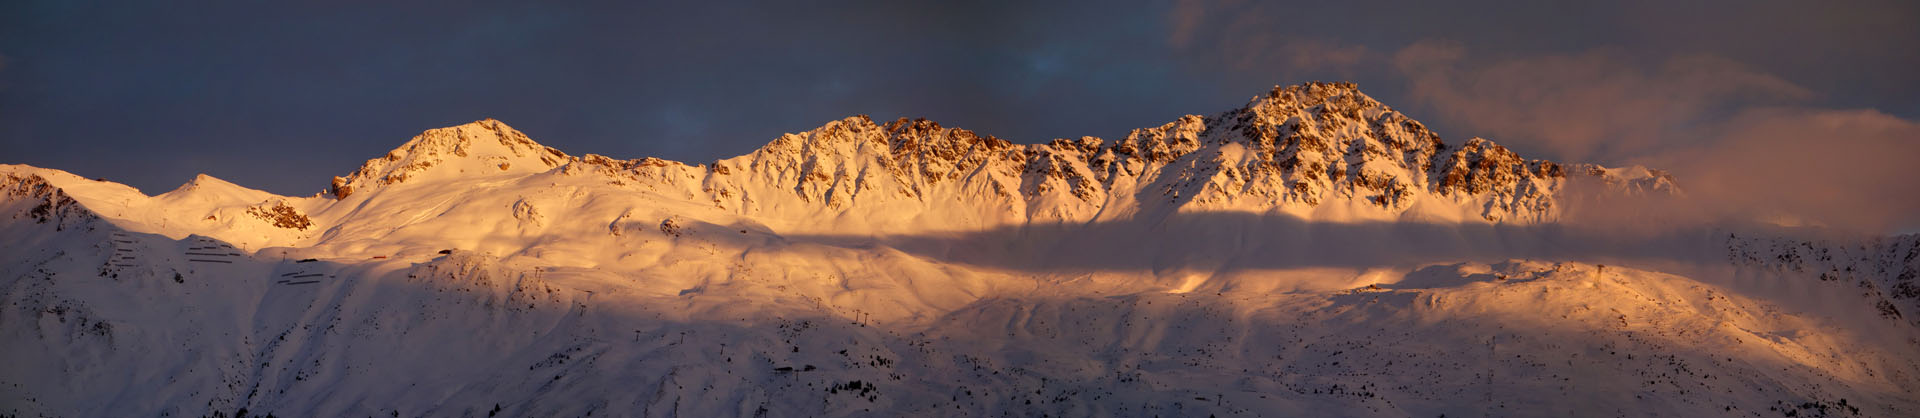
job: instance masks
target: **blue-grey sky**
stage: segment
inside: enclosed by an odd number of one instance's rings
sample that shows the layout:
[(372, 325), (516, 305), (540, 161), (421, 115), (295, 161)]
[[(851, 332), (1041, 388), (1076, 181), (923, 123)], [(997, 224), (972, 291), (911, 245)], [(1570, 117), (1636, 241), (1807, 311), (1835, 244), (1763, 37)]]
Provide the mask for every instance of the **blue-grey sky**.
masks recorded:
[[(350, 1), (120, 2), (0, 1), (0, 163), (26, 163), (127, 183), (150, 193), (165, 192), (201, 172), (279, 194), (308, 194), (425, 129), (496, 117), (561, 150), (629, 158), (652, 156), (698, 163), (743, 154), (784, 132), (804, 131), (841, 116), (923, 117), (1020, 142), (1089, 135), (1111, 138), (1188, 114), (1209, 114), (1236, 106), (1272, 85), (1347, 79), (1382, 101), (1428, 123), (1450, 140), (1486, 136), (1535, 158), (1665, 166), (1695, 179), (1695, 189), (1745, 195), (1782, 186), (1827, 188), (1862, 203), (1894, 193), (1920, 195), (1908, 164), (1920, 164), (1920, 3), (1908, 1), (1340, 2), (1173, 1), (1023, 2), (370, 2)], [(1920, 198), (1904, 198), (1877, 210), (1876, 222), (1911, 222)], [(1805, 175), (1779, 175), (1781, 164), (1804, 166)]]

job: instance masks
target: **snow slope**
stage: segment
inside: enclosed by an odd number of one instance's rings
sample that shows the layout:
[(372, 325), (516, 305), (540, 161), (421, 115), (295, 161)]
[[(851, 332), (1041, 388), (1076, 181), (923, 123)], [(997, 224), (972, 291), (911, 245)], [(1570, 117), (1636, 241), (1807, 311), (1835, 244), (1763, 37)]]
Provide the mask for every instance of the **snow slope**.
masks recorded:
[[(308, 197), (278, 196), (204, 176), (159, 197), (50, 169), (0, 165), (0, 356), (0, 414), (67, 416), (274, 414), (284, 416), (674, 416), (1205, 416), (1607, 415), (1908, 416), (1920, 408), (1913, 284), (1913, 236), (1847, 244), (1688, 231), (1652, 238), (1626, 238), (1556, 225), (1583, 183), (1610, 194), (1679, 193), (1660, 171), (1526, 160), (1484, 139), (1454, 145), (1344, 83), (1313, 83), (1276, 89), (1212, 117), (1190, 116), (1113, 141), (1089, 137), (1029, 146), (917, 119), (880, 123), (858, 116), (778, 139), (746, 155), (702, 165), (564, 154), (494, 120), (428, 131)], [(1816, 264), (1780, 254), (1830, 254)], [(1822, 270), (1851, 275), (1822, 281)]]

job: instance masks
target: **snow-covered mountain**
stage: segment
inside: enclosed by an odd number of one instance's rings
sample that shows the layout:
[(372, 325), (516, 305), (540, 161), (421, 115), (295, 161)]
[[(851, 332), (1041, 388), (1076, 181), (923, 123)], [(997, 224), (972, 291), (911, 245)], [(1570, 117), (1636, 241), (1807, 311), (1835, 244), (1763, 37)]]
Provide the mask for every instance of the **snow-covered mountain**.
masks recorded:
[(1041, 222), (1089, 222), (1177, 212), (1221, 211), (1287, 214), (1314, 221), (1401, 220), (1456, 222), (1471, 220), (1530, 223), (1551, 221), (1559, 215), (1554, 196), (1570, 182), (1587, 180), (1672, 193), (1671, 179), (1657, 171), (1628, 171), (1523, 159), (1504, 148), (1479, 138), (1451, 147), (1419, 123), (1377, 102), (1346, 83), (1313, 83), (1275, 89), (1240, 108), (1208, 117), (1190, 115), (1161, 126), (1136, 130), (1118, 141), (1086, 137), (1025, 146), (924, 120), (902, 119), (880, 125), (863, 116), (840, 120), (809, 132), (787, 135), (748, 155), (725, 160), (687, 174), (701, 181), (698, 196), (741, 214), (808, 219), (848, 219), (830, 224), (834, 230), (974, 227)]
[(1624, 241), (1560, 226), (1569, 205), (1621, 196), (1682, 194), (1672, 178), (1656, 170), (1527, 160), (1483, 138), (1453, 144), (1343, 82), (1276, 87), (1234, 110), (1133, 131), (1121, 140), (1082, 137), (1029, 146), (924, 120), (848, 118), (779, 138), (748, 154), (707, 164), (567, 155), (493, 119), (428, 131), (306, 197), (280, 196), (203, 176), (160, 196), (47, 168), (0, 165), (0, 353), (0, 413), (18, 415), (544, 416), (1101, 415), (1140, 416), (1675, 415), (1910, 416), (1920, 404), (1911, 390), (1920, 380), (1912, 236), (1824, 251), (1714, 230), (1655, 241)]

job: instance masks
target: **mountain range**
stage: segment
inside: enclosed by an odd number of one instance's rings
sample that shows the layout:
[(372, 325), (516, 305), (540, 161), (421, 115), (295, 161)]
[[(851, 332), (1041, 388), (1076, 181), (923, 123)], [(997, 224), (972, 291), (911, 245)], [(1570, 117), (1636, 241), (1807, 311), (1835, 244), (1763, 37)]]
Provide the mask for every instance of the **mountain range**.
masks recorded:
[(1189, 115), (1112, 140), (1092, 137), (1023, 144), (922, 119), (851, 117), (777, 138), (746, 155), (704, 163), (567, 154), (492, 119), (427, 131), (305, 196), (280, 196), (203, 175), (160, 195), (48, 168), (0, 165), (0, 357), (0, 413), (16, 416), (899, 416), (1650, 416), (1909, 416), (1920, 412), (1919, 235), (1839, 238), (1781, 230), (1679, 225), (1659, 234), (1629, 234), (1569, 221), (1572, 209), (1646, 197), (1685, 199), (1684, 181), (1655, 169), (1532, 160), (1481, 137), (1453, 143), (1344, 82), (1274, 87), (1237, 108), (1209, 116)]

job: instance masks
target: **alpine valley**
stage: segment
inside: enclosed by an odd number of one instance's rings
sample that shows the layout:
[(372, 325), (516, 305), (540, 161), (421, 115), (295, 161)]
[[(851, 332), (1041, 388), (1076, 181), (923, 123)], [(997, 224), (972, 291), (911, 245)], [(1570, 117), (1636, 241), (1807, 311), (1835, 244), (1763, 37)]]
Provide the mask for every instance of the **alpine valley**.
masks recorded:
[(160, 195), (47, 168), (0, 164), (0, 412), (7, 416), (1138, 416), (1185, 417), (1378, 416), (1920, 416), (1920, 236), (1840, 237), (1797, 229), (1678, 225), (1646, 231), (1574, 221), (1577, 214), (1629, 200), (1686, 199), (1685, 182), (1658, 170), (1530, 160), (1482, 138), (1451, 142), (1346, 83), (1310, 83), (1273, 89), (1226, 113), (1186, 116), (1115, 139), (1085, 137), (1028, 145), (920, 119), (847, 118), (776, 139), (745, 155), (703, 164), (567, 154), (492, 119), (427, 131), (303, 197), (281, 196), (203, 175)]

